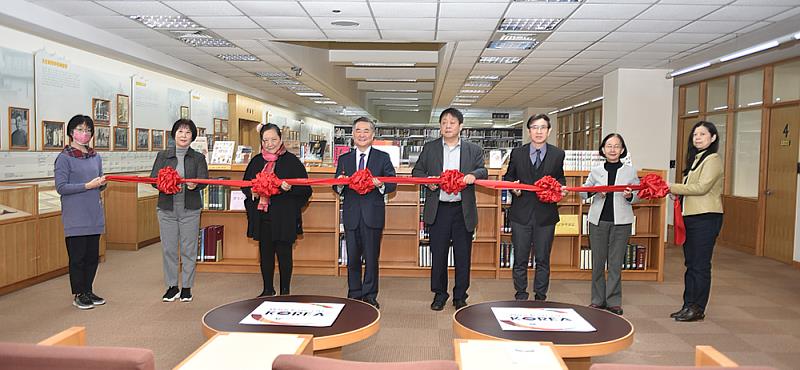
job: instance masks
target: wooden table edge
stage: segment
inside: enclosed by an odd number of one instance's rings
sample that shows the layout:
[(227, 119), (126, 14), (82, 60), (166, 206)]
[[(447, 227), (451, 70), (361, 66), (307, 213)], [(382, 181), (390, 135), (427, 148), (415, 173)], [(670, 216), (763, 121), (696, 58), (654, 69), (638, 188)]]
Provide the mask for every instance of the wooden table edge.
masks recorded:
[[(245, 333), (248, 334), (253, 334), (284, 335), (295, 336), (303, 339), (303, 341), (294, 354), (297, 355), (313, 355), (313, 348), (312, 344), (313, 336), (309, 334), (296, 334), (274, 333)], [(222, 332), (217, 332), (209, 338), (199, 347), (174, 367), (173, 370), (178, 370), (199, 353), (208, 345), (209, 345), (214, 337), (231, 334), (228, 332), (220, 331)]]

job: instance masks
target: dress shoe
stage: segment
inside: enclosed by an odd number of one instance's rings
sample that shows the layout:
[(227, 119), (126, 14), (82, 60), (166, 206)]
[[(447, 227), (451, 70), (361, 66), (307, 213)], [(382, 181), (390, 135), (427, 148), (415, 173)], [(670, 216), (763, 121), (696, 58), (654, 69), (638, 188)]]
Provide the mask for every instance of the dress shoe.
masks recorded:
[(684, 315), (679, 316), (675, 317), (675, 320), (681, 322), (688, 322), (701, 321), (705, 318), (704, 312), (702, 309), (696, 306), (691, 306)]
[(546, 295), (535, 294), (535, 301), (546, 301)]
[(675, 318), (679, 316), (682, 316), (686, 314), (688, 310), (688, 307), (683, 307), (678, 311), (674, 312), (670, 314), (670, 318)]
[(258, 298), (265, 297), (269, 297), (277, 295), (275, 294), (277, 293), (273, 290), (264, 290), (256, 297)]
[(364, 302), (371, 305), (377, 309), (378, 309), (381, 307), (375, 298), (367, 297), (369, 298), (364, 298), (363, 301)]
[(442, 311), (445, 305), (445, 301), (433, 299), (435, 300), (431, 303), (430, 308), (435, 311)]
[(453, 304), (456, 310), (467, 306), (466, 300), (464, 299), (454, 299), (453, 302)]
[(519, 301), (523, 301), (528, 300), (529, 296), (528, 293), (524, 292), (518, 292), (516, 293), (515, 294), (515, 300)]
[(603, 305), (591, 304), (587, 307), (598, 309), (606, 309), (606, 306)]
[(606, 308), (606, 310), (617, 315), (622, 315), (623, 313), (623, 311), (621, 307), (619, 306), (610, 306)]

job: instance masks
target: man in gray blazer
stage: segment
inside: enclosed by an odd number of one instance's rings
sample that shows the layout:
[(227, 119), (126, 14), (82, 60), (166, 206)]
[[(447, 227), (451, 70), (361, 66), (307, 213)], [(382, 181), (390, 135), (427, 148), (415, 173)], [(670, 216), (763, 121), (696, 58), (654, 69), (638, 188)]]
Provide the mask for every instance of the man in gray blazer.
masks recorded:
[(483, 148), (466, 140), (461, 139), (460, 134), (463, 124), (463, 114), (455, 108), (448, 108), (443, 111), (439, 117), (441, 137), (425, 144), (411, 175), (417, 177), (439, 176), (444, 170), (455, 169), (465, 174), (464, 181), (468, 187), (456, 194), (449, 194), (441, 191), (436, 184), (428, 185), (425, 191), (425, 200), (423, 217), (424, 223), (430, 227), (431, 271), (431, 291), (436, 293), (430, 308), (436, 311), (442, 310), (448, 298), (448, 273), (447, 264), (449, 244), (452, 240), (455, 268), (455, 284), (453, 290), (453, 304), (457, 309), (466, 306), (467, 292), (470, 282), (471, 249), (473, 233), (477, 224), (477, 210), (474, 183), (476, 179), (484, 179), (488, 177), (488, 172), (484, 165)]

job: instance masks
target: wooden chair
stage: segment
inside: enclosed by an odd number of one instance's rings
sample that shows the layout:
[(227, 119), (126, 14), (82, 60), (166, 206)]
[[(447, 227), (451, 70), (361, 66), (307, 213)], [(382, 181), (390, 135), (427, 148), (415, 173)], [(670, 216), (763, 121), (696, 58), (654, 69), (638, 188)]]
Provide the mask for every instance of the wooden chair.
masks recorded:
[(38, 345), (53, 346), (86, 346), (86, 338), (85, 327), (72, 327), (39, 342)]
[(760, 366), (740, 366), (729, 358), (711, 346), (697, 345), (695, 352), (695, 366), (665, 366), (651, 365), (602, 363), (593, 364), (590, 369), (593, 370), (685, 370), (706, 368), (711, 369), (735, 368), (743, 370), (776, 370), (772, 367)]

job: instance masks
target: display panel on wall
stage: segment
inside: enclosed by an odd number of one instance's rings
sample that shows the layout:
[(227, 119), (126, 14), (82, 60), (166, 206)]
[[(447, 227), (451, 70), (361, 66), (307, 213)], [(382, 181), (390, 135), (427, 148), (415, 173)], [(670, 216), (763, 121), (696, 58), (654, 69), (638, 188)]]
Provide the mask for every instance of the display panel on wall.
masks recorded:
[(110, 142), (111, 134), (111, 127), (105, 126), (95, 126), (94, 139), (93, 137), (94, 142), (93, 146), (95, 150), (110, 150), (111, 146)]
[(129, 124), (130, 120), (130, 100), (128, 96), (121, 94), (116, 94), (117, 114), (117, 125), (124, 126)]
[(30, 142), (29, 126), (30, 112), (27, 108), (9, 107), (8, 113), (10, 148), (13, 150), (17, 149), (20, 150), (26, 150), (29, 148)]
[(136, 141), (135, 150), (140, 151), (148, 151), (150, 146), (150, 130), (142, 128), (135, 128), (136, 136)]
[(42, 127), (41, 131), (43, 136), (42, 141), (43, 150), (50, 151), (62, 150), (65, 144), (65, 139), (64, 122), (50, 121), (42, 121)]
[(165, 142), (164, 138), (165, 134), (164, 130), (151, 129), (151, 140), (152, 150), (155, 151), (166, 149), (164, 148)]
[(92, 117), (95, 124), (104, 125), (110, 125), (110, 111), (111, 103), (109, 100), (94, 98), (92, 100)]
[(128, 127), (114, 127), (114, 145), (113, 150), (118, 151), (126, 151), (129, 149), (128, 140)]

